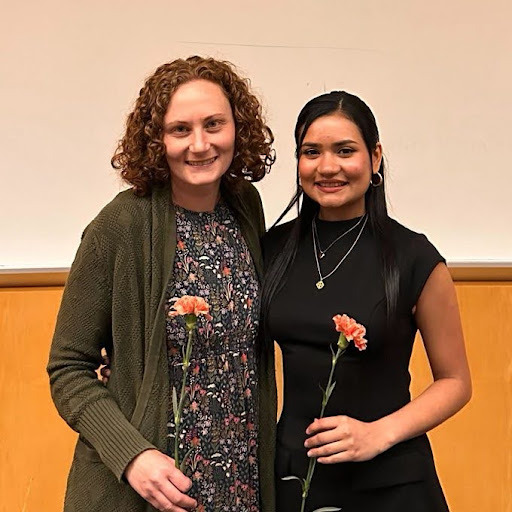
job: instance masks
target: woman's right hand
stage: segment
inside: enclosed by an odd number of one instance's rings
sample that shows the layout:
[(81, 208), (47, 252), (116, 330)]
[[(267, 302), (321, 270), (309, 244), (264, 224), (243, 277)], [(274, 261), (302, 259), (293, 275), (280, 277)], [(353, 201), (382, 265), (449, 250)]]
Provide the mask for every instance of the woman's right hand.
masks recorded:
[(125, 476), (131, 486), (147, 501), (159, 511), (172, 512), (185, 512), (196, 507), (198, 502), (185, 494), (192, 485), (191, 480), (175, 467), (174, 460), (156, 449), (151, 449), (143, 452), (134, 458), (125, 471)]
[(109, 379), (111, 374), (110, 361), (109, 357), (106, 353), (102, 353), (102, 366), (100, 367), (100, 371), (101, 379), (104, 385), (107, 385)]

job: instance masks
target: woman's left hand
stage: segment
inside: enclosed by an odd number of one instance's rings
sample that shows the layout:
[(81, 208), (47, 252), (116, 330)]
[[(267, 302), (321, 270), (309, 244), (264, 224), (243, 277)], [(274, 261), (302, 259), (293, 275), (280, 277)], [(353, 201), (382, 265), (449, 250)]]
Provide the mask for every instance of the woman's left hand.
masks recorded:
[(381, 427), (377, 422), (368, 423), (357, 420), (347, 416), (335, 416), (317, 419), (307, 427), (306, 433), (310, 436), (305, 442), (309, 457), (317, 457), (319, 463), (330, 464), (352, 461), (365, 461), (373, 458), (388, 449), (386, 439)]

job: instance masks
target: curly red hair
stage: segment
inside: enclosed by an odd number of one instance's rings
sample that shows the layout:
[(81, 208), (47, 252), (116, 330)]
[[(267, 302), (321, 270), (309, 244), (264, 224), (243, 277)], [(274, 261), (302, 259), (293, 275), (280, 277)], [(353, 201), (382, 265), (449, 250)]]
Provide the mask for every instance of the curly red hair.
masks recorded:
[(244, 178), (255, 182), (261, 180), (270, 169), (275, 160), (272, 144), (274, 140), (272, 132), (264, 121), (260, 102), (250, 89), (250, 83), (248, 79), (241, 77), (230, 62), (196, 56), (192, 56), (186, 59), (178, 59), (160, 66), (146, 81), (140, 92), (133, 111), (127, 118), (125, 134), (120, 141), (111, 161), (113, 167), (119, 171), (124, 181), (130, 184), (138, 195), (148, 195), (154, 186), (161, 186), (170, 180), (170, 172), (166, 159), (165, 147), (163, 143), (163, 120), (172, 95), (180, 85), (193, 80), (204, 79), (217, 84), (222, 88), (231, 106), (235, 122), (235, 154), (229, 170), (223, 179), (231, 183)]

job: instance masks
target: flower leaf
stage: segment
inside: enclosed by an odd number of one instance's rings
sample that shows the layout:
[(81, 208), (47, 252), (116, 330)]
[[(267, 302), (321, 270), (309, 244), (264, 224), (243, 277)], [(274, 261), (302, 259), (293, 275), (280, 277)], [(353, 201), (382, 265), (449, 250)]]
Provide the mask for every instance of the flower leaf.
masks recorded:
[(321, 507), (323, 508), (316, 509), (312, 512), (333, 512), (342, 510), (341, 508), (337, 507)]
[(175, 418), (178, 411), (178, 408), (177, 393), (176, 389), (173, 385), (172, 394), (172, 402)]
[(336, 381), (334, 381), (329, 387), (326, 391), (326, 395), (329, 399), (336, 385)]
[(296, 476), (285, 476), (287, 477), (282, 477), (281, 480), (285, 481), (298, 480), (301, 485), (302, 488), (304, 485), (304, 479), (300, 478)]
[(184, 457), (180, 465), (180, 470), (183, 474), (185, 470), (185, 465), (188, 458), (193, 451), (195, 447), (191, 447), (187, 452)]
[(281, 480), (286, 481), (295, 480), (302, 481), (302, 479), (296, 476), (285, 476), (287, 477), (282, 477)]

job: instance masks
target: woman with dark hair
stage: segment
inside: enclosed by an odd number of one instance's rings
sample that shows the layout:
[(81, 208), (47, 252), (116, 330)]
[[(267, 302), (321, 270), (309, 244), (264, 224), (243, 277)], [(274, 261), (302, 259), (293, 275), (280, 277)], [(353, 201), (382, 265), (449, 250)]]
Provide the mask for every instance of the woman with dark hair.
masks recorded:
[[(48, 363), (52, 395), (60, 414), (79, 435), (69, 478), (64, 509), (70, 511), (182, 511), (197, 507), (201, 511), (273, 511), (273, 431), (275, 423), (275, 385), (272, 358), (255, 350), (262, 262), (259, 239), (265, 232), (260, 197), (250, 181), (259, 181), (273, 164), (272, 133), (262, 119), (261, 105), (231, 64), (210, 58), (192, 57), (163, 64), (148, 78), (127, 121), (126, 131), (111, 162), (131, 188), (119, 194), (87, 227), (67, 281)], [(187, 329), (183, 317), (170, 315), (173, 299), (187, 295), (200, 296), (209, 303), (211, 319), (200, 318), (190, 360), (190, 378), (185, 388), (187, 398), (180, 430), (175, 432), (171, 389), (181, 387)], [(97, 377), (96, 370), (102, 362), (102, 349), (108, 353), (112, 370), (106, 387)], [(172, 445), (177, 437), (183, 473), (174, 465)]]
[[(284, 372), (284, 407), (277, 429), (277, 511), (299, 511), (302, 493), (296, 480), (281, 480), (290, 474), (304, 479), (310, 457), (318, 458), (306, 508), (309, 512), (323, 506), (340, 507), (343, 512), (440, 512), (448, 509), (437, 477), (426, 432), (456, 413), (470, 398), (471, 384), (453, 283), (443, 258), (425, 236), (409, 230), (388, 216), (384, 186), (386, 177), (382, 149), (374, 116), (366, 104), (354, 95), (336, 91), (312, 99), (301, 111), (295, 129), (297, 165), (297, 192), (286, 211), (303, 199), (297, 219), (271, 229), (263, 242), (267, 270), (262, 300), (263, 324), (267, 349), (271, 350), (270, 340), (276, 340), (282, 349)], [(367, 349), (361, 353), (351, 345), (337, 364), (334, 378), (336, 385), (322, 419), (318, 419), (322, 395), (331, 364), (330, 346), (338, 340), (331, 317), (345, 313), (366, 328)], [(435, 380), (420, 396), (411, 401), (409, 365), (413, 342), (419, 328)]]

